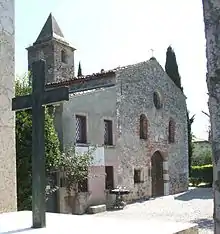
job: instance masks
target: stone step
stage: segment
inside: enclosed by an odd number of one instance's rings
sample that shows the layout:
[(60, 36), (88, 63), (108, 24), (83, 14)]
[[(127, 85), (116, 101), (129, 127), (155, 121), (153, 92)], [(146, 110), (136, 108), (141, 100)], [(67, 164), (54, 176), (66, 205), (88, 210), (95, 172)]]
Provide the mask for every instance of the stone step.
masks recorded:
[(185, 228), (184, 230), (183, 230), (175, 232), (174, 234), (199, 234), (198, 227), (196, 226), (192, 227)]
[(90, 206), (88, 209), (88, 213), (90, 214), (94, 214), (104, 212), (106, 211), (106, 206), (107, 205), (104, 204), (100, 205)]

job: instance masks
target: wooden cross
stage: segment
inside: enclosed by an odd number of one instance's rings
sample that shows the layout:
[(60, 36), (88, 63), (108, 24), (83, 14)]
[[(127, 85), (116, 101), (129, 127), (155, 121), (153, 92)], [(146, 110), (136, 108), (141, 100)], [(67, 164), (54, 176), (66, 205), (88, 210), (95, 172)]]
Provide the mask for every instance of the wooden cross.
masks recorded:
[(32, 66), (32, 73), (33, 77), (32, 82), (32, 94), (24, 96), (19, 96), (12, 99), (12, 110), (16, 111), (28, 109), (32, 109), (32, 208), (33, 228), (41, 228), (46, 226), (46, 213), (45, 190), (46, 181), (45, 170), (45, 150), (44, 127), (44, 123), (45, 115), (43, 106), (69, 100), (69, 89), (66, 87), (62, 87), (45, 91), (45, 60), (40, 60), (33, 63)]

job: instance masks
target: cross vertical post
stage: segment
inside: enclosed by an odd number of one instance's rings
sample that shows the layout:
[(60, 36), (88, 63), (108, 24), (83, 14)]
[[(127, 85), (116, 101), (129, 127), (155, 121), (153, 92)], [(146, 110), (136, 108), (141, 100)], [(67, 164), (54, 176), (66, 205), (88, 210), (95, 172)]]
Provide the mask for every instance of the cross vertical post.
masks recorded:
[(32, 143), (33, 141), (32, 150), (32, 200), (33, 222), (33, 228), (40, 228), (45, 227), (46, 223), (46, 219), (45, 214), (46, 210), (45, 205), (45, 188), (46, 184), (45, 177), (45, 154), (44, 125), (44, 121), (45, 117), (44, 108), (42, 105), (43, 101), (43, 95), (45, 84), (45, 63), (41, 62), (33, 64), (32, 69), (33, 75), (32, 82)]
[(69, 100), (69, 87), (61, 87), (48, 90), (45, 90), (45, 70), (46, 64), (44, 60), (40, 60), (32, 63), (32, 94), (23, 96), (19, 96), (12, 99), (12, 110), (17, 111), (29, 109), (32, 109), (32, 210), (33, 228), (42, 228), (46, 226), (46, 212), (45, 189), (46, 185), (45, 150), (44, 125), (45, 114), (44, 110), (44, 106), (53, 104), (58, 103)]

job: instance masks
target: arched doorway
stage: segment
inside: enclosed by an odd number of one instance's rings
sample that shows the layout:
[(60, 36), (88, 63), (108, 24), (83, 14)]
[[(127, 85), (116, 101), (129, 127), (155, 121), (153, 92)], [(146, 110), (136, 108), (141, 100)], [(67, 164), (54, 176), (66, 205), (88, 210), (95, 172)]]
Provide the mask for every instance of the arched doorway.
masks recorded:
[(153, 197), (162, 196), (164, 195), (164, 187), (163, 170), (163, 158), (158, 150), (153, 155), (151, 159), (151, 168), (152, 186), (152, 195)]

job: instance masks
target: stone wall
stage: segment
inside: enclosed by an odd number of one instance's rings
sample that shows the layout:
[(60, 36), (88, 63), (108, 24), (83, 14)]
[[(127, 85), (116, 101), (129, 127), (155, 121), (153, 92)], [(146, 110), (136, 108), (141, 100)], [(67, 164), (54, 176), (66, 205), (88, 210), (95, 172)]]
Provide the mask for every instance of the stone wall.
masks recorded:
[[(151, 164), (151, 157), (155, 151), (159, 151), (165, 160), (168, 160), (168, 166), (169, 178), (166, 179), (169, 185), (167, 188), (171, 194), (181, 191), (186, 190), (188, 186), (188, 153), (186, 107), (185, 97), (166, 74), (156, 60), (149, 61), (129, 66), (125, 69), (118, 70), (116, 75), (117, 99), (116, 103), (117, 107), (117, 121), (118, 137), (117, 154), (121, 161), (119, 173), (119, 181), (125, 186), (134, 191), (130, 196), (131, 199), (138, 197), (140, 192), (142, 197), (151, 196), (151, 177), (149, 171)], [(139, 120), (141, 114), (145, 114), (148, 122), (148, 136), (146, 140), (139, 139)], [(170, 118), (174, 119), (176, 127), (175, 132), (175, 143), (168, 144), (168, 127)], [(144, 182), (134, 185), (134, 168), (142, 168), (144, 175)], [(153, 100), (153, 93), (156, 92), (160, 93), (162, 106), (159, 110), (155, 108)]]
[[(88, 145), (95, 145), (99, 148), (103, 148), (103, 160), (96, 159), (92, 168), (92, 174), (88, 182), (89, 196), (84, 200), (85, 204), (83, 206), (102, 204), (106, 202), (106, 199), (112, 201), (112, 195), (108, 195), (108, 191), (105, 191), (105, 166), (113, 166), (114, 170), (114, 183), (116, 187), (117, 185), (118, 157), (116, 153), (116, 144), (117, 140), (115, 134), (113, 134), (113, 145), (109, 146), (104, 146), (104, 119), (111, 120), (113, 123), (113, 133), (117, 132), (115, 119), (116, 113), (116, 91), (114, 86), (106, 88), (70, 94), (70, 101), (63, 103), (59, 108), (58, 106), (55, 115), (55, 123), (61, 143), (63, 147), (72, 145), (76, 145), (76, 149), (87, 149)], [(76, 128), (75, 115), (85, 115), (87, 118), (87, 144), (75, 144), (75, 138)], [(60, 210), (64, 212), (64, 207)]]
[(47, 60), (46, 61), (46, 82), (51, 82), (54, 78), (54, 56), (53, 43), (52, 41), (48, 41), (40, 44), (34, 45), (36, 46), (31, 46), (27, 48), (28, 52), (28, 70), (31, 70), (31, 67), (32, 63), (41, 59)]
[[(54, 66), (54, 75), (52, 82), (63, 80), (67, 80), (73, 78), (74, 76), (74, 50), (76, 49), (74, 49), (68, 45), (55, 40), (54, 43)], [(66, 57), (66, 61), (65, 63), (61, 61), (61, 51), (65, 51)]]
[(101, 89), (71, 94), (69, 102), (65, 102), (63, 105), (62, 123), (63, 129), (63, 144), (66, 145), (73, 144), (75, 141), (75, 115), (79, 114), (80, 115), (85, 115), (87, 118), (87, 140), (89, 144), (102, 146), (104, 143), (104, 118), (113, 120), (113, 125), (115, 125), (116, 96), (115, 87)]
[[(57, 81), (70, 79), (74, 77), (74, 49), (68, 45), (64, 43), (54, 39), (42, 43), (31, 46), (27, 48), (28, 52), (28, 58), (29, 70), (30, 68), (32, 63), (37, 60), (42, 59), (46, 60), (46, 83), (56, 82)], [(65, 51), (66, 55), (66, 63), (61, 62), (61, 51)]]
[(14, 81), (15, 75), (14, 42), (14, 0), (0, 0), (0, 101), (0, 163), (0, 212), (8, 212), (17, 210), (16, 185), (16, 165), (15, 142), (15, 116), (11, 109), (12, 96), (14, 98)]
[[(185, 97), (181, 91), (166, 74), (155, 59), (145, 62), (129, 66), (125, 68), (116, 71), (116, 80), (111, 77), (112, 83), (116, 82), (116, 86), (112, 87), (71, 94), (70, 101), (63, 104), (57, 117), (59, 124), (59, 135), (62, 136), (61, 143), (64, 145), (74, 144), (75, 140), (75, 114), (81, 114), (87, 116), (87, 134), (88, 144), (103, 146), (103, 139), (104, 129), (103, 120), (106, 118), (113, 120), (114, 139), (114, 143), (112, 147), (105, 147), (104, 155), (105, 157), (105, 165), (114, 166), (114, 174), (115, 186), (124, 186), (133, 192), (126, 198), (129, 200), (134, 200), (142, 198), (147, 198), (152, 196), (151, 156), (158, 150), (163, 158), (163, 167), (164, 195), (171, 194), (187, 190), (188, 186), (188, 153), (186, 107)], [(139, 132), (140, 114), (145, 114), (147, 118), (148, 133), (146, 140), (140, 139)], [(168, 143), (168, 126), (171, 119), (175, 122), (175, 139), (174, 143)], [(154, 104), (153, 99), (153, 94), (156, 90), (161, 98), (161, 108), (157, 109)], [(134, 183), (134, 169), (141, 169), (142, 179), (141, 183)], [(111, 200), (106, 192), (107, 204)]]

